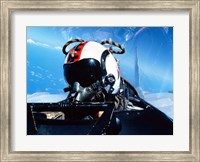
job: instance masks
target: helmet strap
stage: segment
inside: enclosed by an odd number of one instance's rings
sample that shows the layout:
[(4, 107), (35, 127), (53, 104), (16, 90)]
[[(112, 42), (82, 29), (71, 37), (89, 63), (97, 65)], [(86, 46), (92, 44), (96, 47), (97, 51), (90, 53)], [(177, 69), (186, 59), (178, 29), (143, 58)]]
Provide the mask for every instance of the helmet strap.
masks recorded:
[(112, 94), (112, 93), (114, 90), (113, 86), (115, 82), (115, 77), (111, 74), (107, 74), (106, 65), (106, 59), (109, 54), (110, 54), (109, 50), (105, 50), (102, 54), (101, 59), (101, 66), (102, 80), (102, 84), (104, 88), (108, 94)]

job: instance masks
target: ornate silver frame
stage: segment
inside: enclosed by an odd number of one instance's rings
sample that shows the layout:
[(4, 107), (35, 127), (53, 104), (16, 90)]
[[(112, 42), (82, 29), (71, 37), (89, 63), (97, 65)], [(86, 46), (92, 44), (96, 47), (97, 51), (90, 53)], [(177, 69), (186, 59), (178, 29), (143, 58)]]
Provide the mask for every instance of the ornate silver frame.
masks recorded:
[[(1, 143), (0, 152), (1, 152), (0, 161), (4, 162), (9, 161), (189, 161), (196, 162), (200, 161), (200, 99), (200, 48), (199, 50), (200, 42), (200, 34), (199, 30), (200, 22), (200, 0), (168, 0), (160, 1), (162, 0), (155, 1), (143, 0), (139, 1), (129, 0), (122, 1), (122, 0), (117, 1), (111, 0), (106, 1), (95, 0), (91, 1), (87, 0), (80, 1), (80, 0), (73, 1), (63, 0), (57, 0), (42, 1), (32, 0), (28, 1), (24, 0), (1, 0), (1, 41), (0, 84), (0, 110), (1, 114), (0, 121), (1, 134), (0, 139)], [(190, 74), (189, 78), (190, 82), (190, 96), (189, 100), (190, 104), (190, 147), (189, 151), (175, 152), (177, 151), (169, 152), (125, 152), (12, 152), (10, 149), (11, 144), (10, 135), (10, 114), (11, 108), (10, 97), (11, 91), (9, 87), (11, 80), (10, 74), (12, 69), (9, 60), (11, 55), (10, 48), (11, 39), (10, 34), (10, 28), (11, 22), (10, 17), (11, 13), (16, 10), (47, 10), (49, 11), (58, 10), (123, 10), (160, 11), (189, 11), (190, 15), (190, 43), (189, 70)]]

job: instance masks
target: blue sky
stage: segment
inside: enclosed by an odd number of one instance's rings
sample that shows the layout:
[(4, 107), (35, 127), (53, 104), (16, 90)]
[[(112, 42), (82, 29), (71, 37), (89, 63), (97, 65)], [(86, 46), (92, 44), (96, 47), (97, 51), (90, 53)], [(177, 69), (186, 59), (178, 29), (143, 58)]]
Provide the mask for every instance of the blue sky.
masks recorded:
[(114, 55), (120, 62), (120, 69), (121, 75), (129, 81), (133, 85), (136, 83), (134, 74), (135, 66), (134, 67), (136, 49), (137, 47), (140, 86), (145, 91), (158, 92), (169, 91), (173, 91), (173, 27), (27, 27), (27, 93), (30, 94), (37, 92), (63, 93), (62, 89), (66, 87), (67, 85), (64, 80), (63, 73), (63, 64), (65, 56), (61, 52), (63, 46), (68, 40), (78, 38), (88, 41), (97, 41), (99, 42), (111, 39), (125, 47), (126, 52), (122, 55)]

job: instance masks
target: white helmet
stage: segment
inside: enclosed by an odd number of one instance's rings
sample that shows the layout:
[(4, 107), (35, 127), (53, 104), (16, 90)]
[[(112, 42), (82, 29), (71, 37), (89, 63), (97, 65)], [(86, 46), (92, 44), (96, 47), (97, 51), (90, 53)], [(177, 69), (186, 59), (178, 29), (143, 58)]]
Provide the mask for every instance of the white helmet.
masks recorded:
[[(70, 86), (74, 86), (72, 85), (77, 82), (83, 87), (87, 87), (98, 81), (102, 84), (107, 93), (110, 94), (114, 95), (118, 93), (120, 86), (120, 75), (118, 63), (116, 59), (114, 57), (112, 53), (116, 53), (120, 54), (124, 53), (124, 48), (120, 45), (111, 41), (104, 41), (100, 43), (92, 41), (86, 42), (82, 40), (78, 39), (73, 40), (69, 41), (63, 46), (63, 53), (66, 54), (66, 58), (64, 64), (64, 75), (66, 80)], [(118, 47), (123, 51), (113, 51), (112, 48), (107, 49), (104, 45), (105, 44), (110, 44)], [(79, 42), (81, 43), (77, 45), (71, 49), (67, 52), (65, 51), (67, 46), (72, 43), (74, 43), (75, 42)]]

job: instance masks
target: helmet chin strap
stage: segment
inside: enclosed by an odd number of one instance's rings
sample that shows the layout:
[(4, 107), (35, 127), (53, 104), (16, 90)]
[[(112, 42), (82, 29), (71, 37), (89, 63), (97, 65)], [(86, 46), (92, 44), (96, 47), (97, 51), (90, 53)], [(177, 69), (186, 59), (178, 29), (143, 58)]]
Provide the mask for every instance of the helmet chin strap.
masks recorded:
[(98, 79), (96, 82), (87, 87), (82, 87), (79, 82), (75, 82), (71, 87), (65, 88), (65, 90), (70, 92), (70, 97), (68, 98), (72, 98), (74, 99), (70, 101), (73, 102), (89, 102), (96, 98), (97, 98), (101, 97), (99, 95), (101, 91), (102, 93), (102, 85), (100, 81)]
[(111, 75), (106, 76), (105, 79), (104, 83), (102, 85), (102, 82), (98, 80), (94, 83), (87, 87), (82, 87), (79, 82), (75, 82), (72, 87), (68, 88), (65, 89), (68, 89), (70, 92), (70, 96), (74, 98), (73, 99), (71, 102), (75, 103), (80, 102), (89, 102), (94, 100), (95, 101), (100, 99), (101, 101), (103, 100), (104, 102), (105, 97), (100, 94), (105, 94), (105, 90), (106, 92), (106, 94), (111, 94), (114, 89), (112, 87), (115, 81), (114, 76), (110, 74)]
[(73, 88), (75, 92), (76, 94), (77, 92), (76, 98), (75, 100), (79, 102), (85, 101), (89, 101), (95, 94), (95, 92), (92, 88), (88, 87), (85, 87), (85, 88), (81, 86), (78, 82), (75, 82)]

